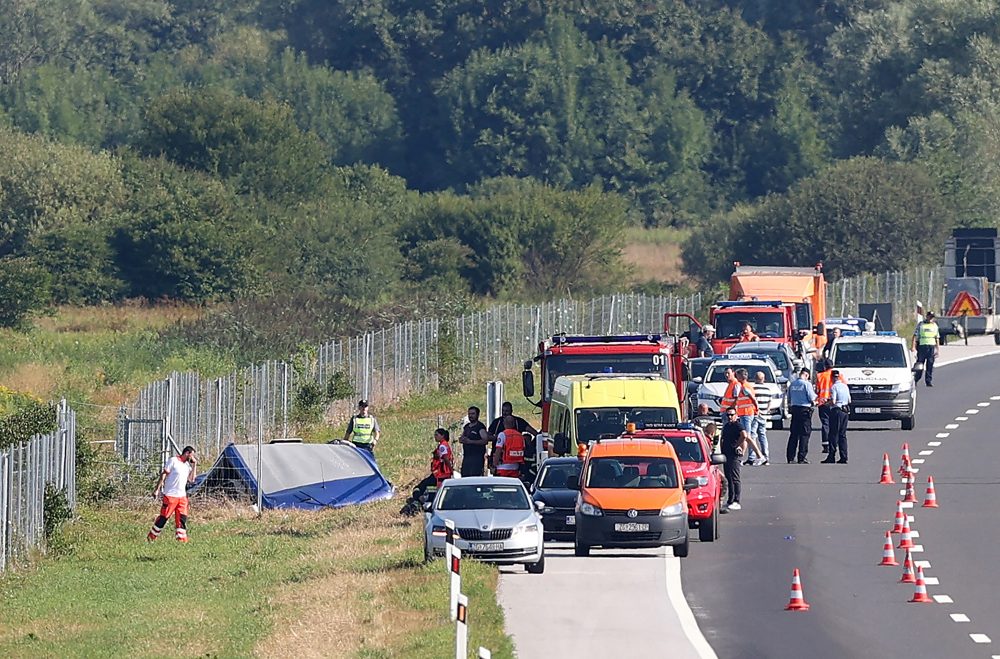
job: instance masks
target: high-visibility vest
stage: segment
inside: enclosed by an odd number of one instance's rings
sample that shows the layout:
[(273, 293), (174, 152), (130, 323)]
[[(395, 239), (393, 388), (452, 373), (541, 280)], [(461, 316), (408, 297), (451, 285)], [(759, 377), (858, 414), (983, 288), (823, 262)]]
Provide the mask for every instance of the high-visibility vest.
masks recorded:
[(525, 462), (525, 444), (523, 436), (520, 432), (515, 429), (505, 429), (500, 435), (503, 439), (501, 459), (501, 464), (518, 464)]
[(577, 455), (578, 459), (584, 459), (586, 455), (587, 449), (588, 447), (586, 443), (580, 442), (577, 445)]
[(830, 398), (832, 385), (832, 372), (827, 370), (817, 374), (816, 392), (817, 396), (817, 404), (821, 405)]
[[(437, 479), (439, 486), (442, 481), (452, 477), (453, 473), (453, 469), (452, 465), (453, 455), (450, 443), (446, 440), (442, 440), (434, 452), (431, 465), (431, 469), (432, 475)], [(443, 456), (440, 454), (440, 450), (443, 446), (446, 450)]]
[(728, 385), (720, 403), (721, 411), (724, 414), (727, 409), (736, 405), (736, 386), (739, 384), (737, 380), (733, 379)]
[(356, 443), (367, 444), (371, 443), (373, 438), (375, 421), (373, 416), (370, 415), (365, 417), (357, 416), (353, 417), (352, 430), (353, 434), (352, 441)]
[(925, 346), (937, 345), (939, 338), (939, 329), (936, 323), (924, 321), (926, 322), (921, 323), (918, 329), (918, 345)]
[(738, 382), (739, 387), (735, 389), (736, 399), (736, 411), (738, 416), (754, 416), (758, 414), (759, 408), (752, 387), (743, 384)]

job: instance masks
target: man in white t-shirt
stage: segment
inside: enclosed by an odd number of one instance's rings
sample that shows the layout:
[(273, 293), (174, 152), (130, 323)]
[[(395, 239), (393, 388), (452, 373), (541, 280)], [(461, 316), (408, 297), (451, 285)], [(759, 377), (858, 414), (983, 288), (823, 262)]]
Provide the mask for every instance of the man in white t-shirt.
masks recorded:
[(162, 491), (163, 500), (160, 513), (147, 536), (147, 541), (152, 542), (159, 536), (171, 514), (175, 516), (176, 541), (188, 542), (186, 526), (188, 514), (188, 500), (185, 487), (195, 479), (197, 462), (194, 447), (185, 446), (180, 456), (171, 458), (161, 474), (153, 496), (159, 498)]

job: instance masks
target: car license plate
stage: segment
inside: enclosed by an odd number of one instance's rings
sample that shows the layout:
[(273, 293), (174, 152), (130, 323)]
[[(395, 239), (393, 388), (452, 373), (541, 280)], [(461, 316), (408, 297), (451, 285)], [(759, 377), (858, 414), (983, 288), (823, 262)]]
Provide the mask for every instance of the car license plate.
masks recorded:
[(505, 545), (501, 542), (496, 542), (492, 543), (472, 543), (471, 547), (473, 552), (485, 552), (502, 551)]
[(857, 407), (854, 412), (861, 414), (875, 414), (880, 413), (880, 408), (872, 407)]
[(614, 530), (618, 532), (641, 532), (649, 530), (649, 523), (616, 523), (614, 526)]
[(575, 524), (575, 516), (573, 515), (568, 515), (570, 516), (566, 516), (566, 522), (565, 520), (566, 525), (570, 526), (574, 526)]

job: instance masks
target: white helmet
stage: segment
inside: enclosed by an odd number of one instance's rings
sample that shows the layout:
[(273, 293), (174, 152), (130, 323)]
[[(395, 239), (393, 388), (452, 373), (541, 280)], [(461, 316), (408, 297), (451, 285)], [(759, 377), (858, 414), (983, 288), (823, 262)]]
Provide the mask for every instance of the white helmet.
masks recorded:
[(702, 326), (702, 332), (715, 332), (715, 327), (710, 324), (706, 324)]

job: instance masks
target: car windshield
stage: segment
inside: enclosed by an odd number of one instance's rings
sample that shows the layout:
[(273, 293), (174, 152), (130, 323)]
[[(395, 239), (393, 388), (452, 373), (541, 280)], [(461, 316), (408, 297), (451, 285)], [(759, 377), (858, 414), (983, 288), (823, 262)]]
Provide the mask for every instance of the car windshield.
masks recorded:
[(786, 371), (790, 369), (790, 365), (784, 352), (780, 350), (743, 349), (739, 344), (729, 350), (729, 354), (742, 352), (751, 353), (755, 352), (764, 355), (772, 360), (780, 371)]
[(451, 485), (443, 489), (437, 509), (442, 510), (469, 510), (482, 509), (525, 510), (530, 509), (530, 504), (523, 488), (516, 485), (502, 485), (482, 484), (480, 485)]
[(903, 346), (898, 343), (884, 343), (848, 342), (841, 338), (835, 343), (834, 362), (835, 367), (863, 367), (868, 366), (905, 368), (907, 364)]
[(780, 311), (765, 312), (761, 311), (753, 312), (718, 313), (715, 318), (716, 337), (720, 339), (734, 339), (740, 336), (744, 324), (749, 323), (758, 336), (764, 338), (784, 338), (784, 314)]
[(556, 378), (563, 375), (580, 375), (605, 372), (639, 374), (658, 374), (664, 378), (668, 377), (667, 367), (668, 359), (659, 353), (644, 353), (642, 354), (573, 354), (551, 355), (546, 358), (544, 378), (545, 384), (544, 398), (549, 401)]
[(736, 369), (743, 368), (747, 370), (748, 374), (748, 382), (751, 383), (755, 380), (757, 372), (764, 372), (764, 381), (767, 383), (775, 383), (774, 375), (770, 367), (759, 365), (735, 364), (731, 366), (721, 365), (716, 365), (711, 368), (705, 381), (712, 383), (726, 382), (725, 371), (728, 368)]
[(570, 478), (578, 480), (581, 464), (579, 460), (572, 462), (544, 465), (540, 481), (539, 488), (546, 489), (566, 489), (567, 483)]
[(627, 457), (610, 457), (594, 458), (590, 463), (587, 476), (586, 486), (590, 488), (605, 489), (639, 489), (676, 488), (678, 482), (676, 465), (672, 458), (629, 456)]
[(692, 360), (689, 362), (690, 366), (690, 375), (691, 379), (699, 377), (705, 378), (704, 377), (711, 363), (711, 360)]
[(576, 411), (577, 425), (577, 440), (587, 442), (604, 437), (616, 437), (625, 431), (625, 424), (635, 422), (638, 426), (649, 423), (664, 424), (670, 424), (679, 422), (677, 409), (669, 407), (618, 407), (614, 408), (584, 408)]
[(667, 437), (668, 441), (672, 444), (679, 460), (683, 462), (704, 462), (704, 457), (701, 442), (697, 436), (691, 435), (680, 437)]

